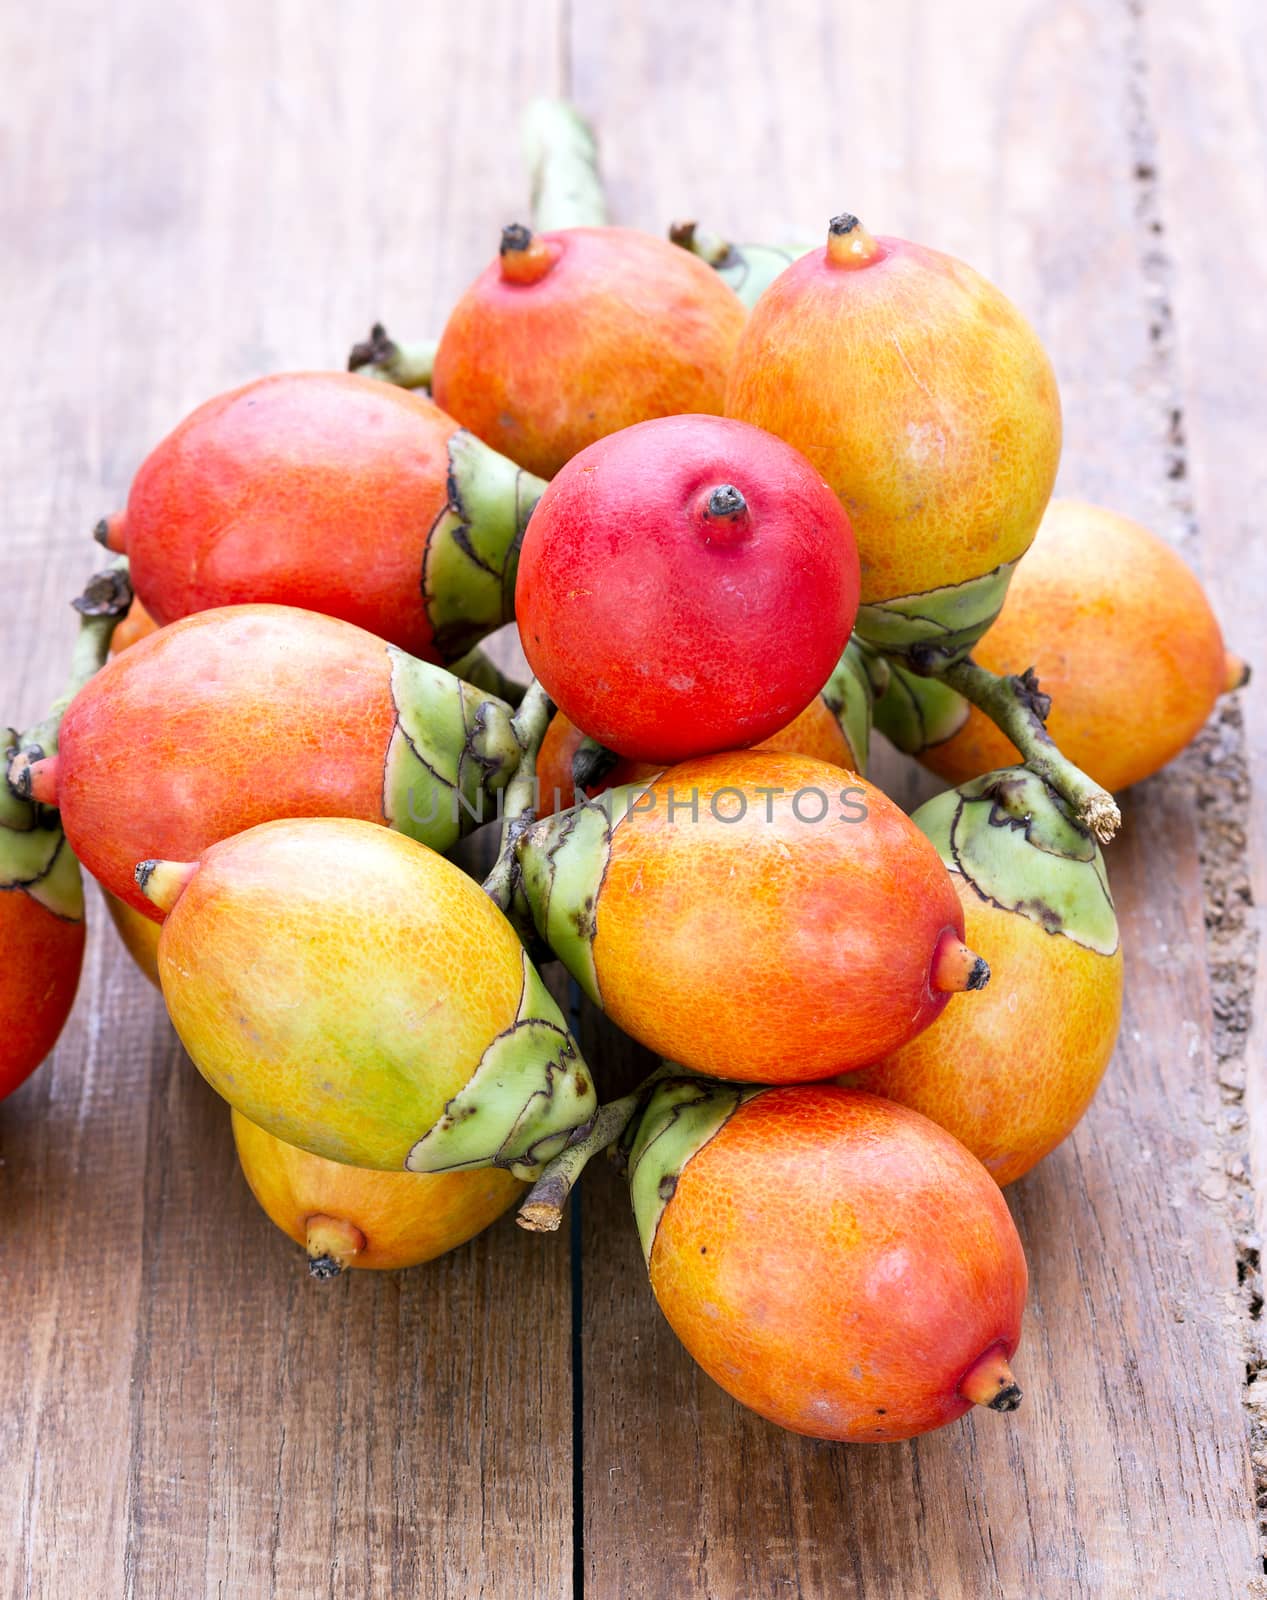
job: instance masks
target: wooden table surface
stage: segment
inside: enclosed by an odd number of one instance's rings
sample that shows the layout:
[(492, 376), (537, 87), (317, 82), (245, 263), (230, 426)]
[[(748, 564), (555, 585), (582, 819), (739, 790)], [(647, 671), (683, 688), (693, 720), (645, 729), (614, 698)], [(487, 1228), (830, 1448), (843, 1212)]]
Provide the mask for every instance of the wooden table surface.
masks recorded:
[[(96, 897), (81, 997), (55, 1057), (0, 1110), (0, 1600), (228, 1597), (799, 1597), (1210, 1600), (1265, 1590), (1253, 1480), (1267, 1418), (1251, 1164), (1263, 1134), (1263, 971), (1255, 962), (1267, 785), (1267, 718), (1252, 691), (1237, 698), (1175, 768), (1131, 793), (1111, 859), (1129, 975), (1122, 1041), (1101, 1094), (1075, 1138), (1008, 1194), (1032, 1262), (1032, 1297), (1017, 1366), (1027, 1403), (1010, 1419), (983, 1413), (914, 1444), (845, 1448), (792, 1438), (743, 1413), (694, 1368), (653, 1306), (621, 1187), (605, 1169), (591, 1174), (569, 1235), (526, 1237), (509, 1222), (430, 1268), (316, 1285), (249, 1196), (234, 1162), (226, 1112), (183, 1057), (156, 996), (129, 965)], [(402, 334), (431, 332), (525, 202), (517, 119), (534, 93), (570, 93), (598, 125), (614, 215), (654, 230), (685, 214), (740, 236), (815, 240), (838, 210), (961, 254), (997, 280), (1033, 317), (1059, 369), (1067, 421), (1061, 486), (1138, 516), (1172, 539), (1208, 582), (1232, 642), (1264, 672), (1267, 286), (1267, 33), (1251, 0), (888, 0), (625, 0), (472, 0), (449, 5), (49, 0), (0, 12), (0, 341), (8, 374), (0, 437), (4, 718), (33, 721), (59, 685), (73, 628), (66, 602), (97, 563), (89, 528), (121, 499), (141, 457), (197, 401), (277, 368), (336, 365), (375, 315)], [(590, 1015), (581, 1026), (601, 1083), (625, 1082), (637, 1055)], [(881, 773), (911, 800), (923, 782), (891, 757)]]

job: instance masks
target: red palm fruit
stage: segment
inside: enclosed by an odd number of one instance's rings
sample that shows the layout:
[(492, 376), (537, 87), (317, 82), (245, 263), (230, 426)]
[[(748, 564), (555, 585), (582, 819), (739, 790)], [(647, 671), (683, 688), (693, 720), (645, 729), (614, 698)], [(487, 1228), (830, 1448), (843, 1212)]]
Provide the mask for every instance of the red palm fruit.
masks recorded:
[(629, 1161), (634, 1207), (655, 1296), (672, 1328), (704, 1370), (742, 1404), (786, 1429), (826, 1439), (873, 1443), (908, 1438), (954, 1421), (975, 1403), (1013, 1411), (1022, 1399), (1008, 1364), (1019, 1342), (1028, 1278), (1022, 1247), (1002, 1195), (981, 1164), (953, 1138), (918, 1113), (871, 1095), (827, 1085), (758, 1090), (672, 1079), (659, 1088), (642, 1119)]
[(456, 866), (413, 840), (363, 821), (309, 816), (268, 822), (213, 845), (195, 862), (148, 861), (137, 864), (137, 881), (166, 914), (159, 945), (161, 989), (174, 1026), (199, 1071), (233, 1106), (274, 1137), (330, 1160), (363, 1167), (433, 1173), (495, 1165), (532, 1176), (590, 1122), (597, 1106), (593, 1083), (559, 1012), (506, 918), (483, 890)]
[[(1035, 668), (1042, 690), (1052, 698), (1047, 731), (1065, 755), (1106, 789), (1118, 791), (1155, 773), (1183, 749), (1206, 722), (1219, 695), (1240, 686), (1247, 675), (1246, 665), (1226, 652), (1218, 624), (1199, 581), (1182, 559), (1156, 535), (1132, 520), (1083, 501), (1053, 501), (1031, 549), (1014, 578), (1002, 612), (974, 650), (974, 659), (992, 671), (1008, 675)], [(1013, 745), (991, 720), (956, 697), (957, 718), (941, 723), (942, 741), (918, 752), (923, 763), (953, 784), (1019, 760)]]
[(646, 422), (602, 440), (581, 453), (551, 482), (530, 523), (521, 556), (515, 600), (521, 640), (532, 671), (568, 718), (612, 751), (638, 760), (663, 761), (754, 744), (776, 732), (804, 710), (827, 680), (846, 645), (857, 609), (858, 567), (850, 526), (831, 492), (800, 454), (759, 429), (715, 417), (683, 416)]
[(310, 1275), (325, 1281), (347, 1268), (395, 1270), (427, 1262), (465, 1243), (503, 1214), (524, 1192), (524, 1184), (502, 1168), (489, 1168), (438, 1174), (384, 1171), (336, 1163), (281, 1141), (234, 1109), (231, 1113), (233, 1133), (241, 1168), (254, 1197), (274, 1224), (307, 1251)]
[(616, 790), (526, 830), (519, 847), (525, 891), (541, 936), (596, 1003), (640, 1043), (697, 1073), (775, 1083), (818, 1080), (875, 1059), (933, 1022), (952, 992), (984, 983), (989, 971), (965, 946), (962, 907), (936, 850), (904, 814), (873, 785), (826, 763), (798, 756), (742, 751), (684, 762), (647, 787)]
[(727, 389), (726, 414), (767, 428), (803, 451), (839, 496), (853, 523), (863, 572), (858, 633), (886, 649), (934, 649), (954, 654), (970, 646), (998, 612), (1012, 567), (1031, 542), (1053, 486), (1061, 442), (1060, 402), (1051, 365), (1034, 331), (1000, 291), (963, 262), (907, 240), (871, 236), (853, 216), (833, 218), (826, 247), (804, 256), (778, 277), (756, 304), (737, 352)]
[(535, 235), (518, 224), (504, 230), (499, 258), (480, 275), (457, 303), (443, 332), (434, 361), (433, 390), (436, 402), (487, 444), (547, 479), (592, 442), (645, 419), (691, 412), (721, 413), (727, 372), (745, 319), (745, 308), (716, 272), (690, 253), (652, 235), (617, 227), (579, 227)]
[(203, 612), (162, 629), (111, 660), (76, 696), (63, 718), (58, 755), (29, 768), (32, 795), (60, 808), (67, 835), (83, 863), (110, 893), (154, 918), (159, 915), (134, 883), (135, 862), (159, 852), (173, 859), (190, 859), (211, 843), (278, 816), (339, 815), (382, 823), (445, 849), (479, 819), (485, 799), (506, 782), (519, 757), (509, 707), (349, 623), (288, 607), (259, 605)]
[(842, 1080), (911, 1106), (951, 1132), (980, 1159), (1001, 1186), (1018, 1179), (1068, 1135), (1089, 1106), (1112, 1054), (1120, 1025), (1123, 979), (1119, 935), (1103, 861), (1095, 842), (1071, 823), (1063, 805), (1040, 779), (1021, 767), (988, 775), (926, 803), (911, 818), (937, 846), (963, 904), (967, 941), (989, 961), (993, 975), (989, 990), (970, 1006), (953, 1001), (928, 1029), (874, 1065)]
[(273, 375), (218, 397), (196, 410), (145, 459), (132, 485), (125, 514), (106, 519), (97, 532), (111, 548), (129, 554), (134, 589), (159, 624), (202, 610), (241, 603), (270, 602), (308, 608), (358, 624), (427, 660), (449, 659), (510, 618), (517, 544), (541, 486), (463, 430), (424, 396), (350, 374), (318, 372)]
[[(8, 796), (0, 820), (0, 1030), (0, 1101), (18, 1087), (53, 1050), (73, 1004), (81, 970), (85, 939), (83, 892), (79, 866), (60, 828), (42, 819), (33, 807)], [(11, 733), (1, 744), (12, 748), (17, 738)]]

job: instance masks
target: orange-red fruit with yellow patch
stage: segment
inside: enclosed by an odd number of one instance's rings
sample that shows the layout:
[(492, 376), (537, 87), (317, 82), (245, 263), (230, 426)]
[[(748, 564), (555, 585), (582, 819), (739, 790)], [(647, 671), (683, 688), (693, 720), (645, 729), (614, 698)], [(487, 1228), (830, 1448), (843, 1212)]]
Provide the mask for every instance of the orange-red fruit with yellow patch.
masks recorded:
[(82, 965), (85, 937), (84, 920), (58, 915), (16, 885), (0, 889), (0, 1064), (0, 1101), (24, 1082), (54, 1048), (74, 1002)]
[(524, 1193), (526, 1185), (498, 1167), (435, 1175), (361, 1168), (335, 1162), (283, 1142), (234, 1109), (231, 1113), (234, 1138), (243, 1173), (254, 1197), (275, 1225), (310, 1253), (316, 1276), (332, 1275), (346, 1267), (385, 1270), (407, 1268), (435, 1258), (465, 1243), (502, 1215)]
[(1030, 543), (1053, 486), (1062, 441), (1059, 399), (1052, 367), (1034, 331), (1001, 292), (964, 262), (904, 239), (871, 236), (854, 217), (834, 218), (828, 244), (796, 261), (761, 295), (740, 342), (727, 389), (726, 412), (778, 434), (806, 454), (837, 493), (853, 524), (861, 561), (863, 606), (978, 578), (1019, 557)]
[[(98, 672), (73, 700), (63, 720), (50, 800), (58, 804), (67, 836), (84, 866), (117, 898), (156, 921), (159, 915), (135, 883), (134, 867), (148, 857), (189, 860), (216, 841), (278, 816), (335, 815), (384, 822), (384, 758), (396, 723), (391, 662), (384, 641), (336, 619), (285, 607), (251, 606), (198, 613), (137, 642)], [(35, 772), (37, 788), (48, 774)]]
[[(818, 759), (845, 770), (857, 771), (860, 764), (839, 722), (820, 695), (788, 725), (753, 748), (765, 752), (798, 754)], [(549, 725), (536, 762), (541, 799), (538, 815), (549, 816), (574, 804), (573, 758), (583, 739), (582, 732), (559, 711)], [(662, 765), (619, 758), (602, 781), (586, 791), (591, 797), (616, 787), (652, 778), (662, 770)]]
[[(1197, 577), (1174, 551), (1144, 526), (1103, 508), (1073, 499), (1052, 502), (1032, 547), (1014, 575), (1001, 614), (974, 649), (974, 659), (991, 671), (1007, 675), (1035, 668), (1042, 691), (1052, 697), (1047, 731), (1064, 754), (1103, 787), (1116, 792), (1157, 772), (1189, 743), (1207, 720), (1219, 695), (1240, 685), (1246, 668), (1226, 652), (1220, 629)], [(952, 738), (919, 754), (921, 762), (953, 784), (1017, 761), (1019, 754), (995, 724), (974, 708)]]
[(1121, 947), (1107, 955), (1045, 928), (1023, 914), (989, 903), (957, 873), (951, 876), (964, 910), (967, 942), (988, 961), (993, 976), (985, 994), (954, 1000), (929, 1028), (876, 1065), (848, 1075), (844, 1082), (909, 1105), (948, 1130), (979, 1158), (1000, 1186), (1023, 1175), (1067, 1136), (1088, 1108), (1112, 1055), (1120, 1024), (1123, 984)]
[(963, 947), (963, 911), (936, 848), (892, 801), (860, 777), (810, 758), (750, 751), (704, 757), (671, 768), (643, 793), (616, 791), (610, 802), (615, 824), (598, 836), (599, 807), (581, 813), (582, 827), (555, 816), (528, 829), (520, 848), (525, 887), (542, 936), (613, 1020), (642, 1044), (698, 1074), (771, 1083), (813, 1081), (871, 1062), (931, 1024), (951, 992), (983, 983), (989, 974)]
[(721, 413), (727, 373), (747, 312), (712, 267), (664, 239), (623, 227), (571, 228), (533, 236), (524, 228), (506, 229), (501, 254), (463, 294), (446, 324), (434, 361), (433, 390), (437, 403), (485, 442), (536, 474), (549, 478), (580, 450), (606, 435), (646, 419), (686, 413)]
[(1019, 1341), (1028, 1278), (1022, 1247), (1000, 1191), (978, 1161), (947, 1133), (913, 1111), (871, 1095), (829, 1086), (768, 1090), (742, 1105), (686, 1163), (659, 1222), (650, 1256), (651, 1287), (673, 1330), (707, 1373), (741, 1403), (786, 1429), (826, 1439), (875, 1442), (907, 1438), (953, 1422), (977, 1400), (988, 1405), (994, 1368), (1002, 1375)]
[(160, 625), (201, 610), (243, 603), (270, 602), (312, 609), (358, 624), (424, 658), (438, 660), (422, 595), (423, 565), (429, 534), (448, 503), (448, 442), (459, 426), (425, 396), (358, 376), (329, 371), (272, 375), (210, 400), (194, 411), (146, 458), (134, 478), (124, 516), (107, 520), (107, 542), (129, 555), (132, 581), (147, 610)]

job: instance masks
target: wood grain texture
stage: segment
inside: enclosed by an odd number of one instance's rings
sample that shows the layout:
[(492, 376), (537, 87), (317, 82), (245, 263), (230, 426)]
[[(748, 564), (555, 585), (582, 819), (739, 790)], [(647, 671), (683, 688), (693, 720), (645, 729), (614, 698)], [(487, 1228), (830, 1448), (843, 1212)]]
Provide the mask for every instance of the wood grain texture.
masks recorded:
[[(236, 1170), (225, 1112), (179, 1052), (156, 997), (130, 966), (94, 895), (87, 967), (76, 1012), (54, 1060), (0, 1110), (0, 1595), (6, 1600), (179, 1596), (563, 1595), (572, 1593), (569, 1242), (526, 1239), (508, 1222), (442, 1262), (404, 1275), (354, 1274), (324, 1289), (308, 1282), (299, 1254), (256, 1208)], [(34, 720), (58, 686), (73, 630), (67, 601), (99, 562), (91, 524), (122, 497), (141, 457), (188, 409), (212, 393), (275, 368), (338, 365), (374, 316), (426, 332), (495, 247), (499, 225), (523, 205), (516, 122), (525, 97), (558, 89), (556, 8), (478, 0), (461, 8), (248, 6), (195, 9), (127, 0), (108, 11), (60, 0), (38, 13), (0, 19), (7, 79), (2, 128), (0, 320), (11, 376), (0, 431), (1, 570), (10, 605), (1, 643), (6, 716)]]
[[(1244, 1367), (1233, 1219), (1218, 1198), (1229, 1109), (1211, 1058), (1198, 773), (1191, 760), (1132, 794), (1110, 861), (1128, 953), (1127, 1021), (1107, 1085), (1073, 1140), (1010, 1193), (1033, 1267), (1017, 1417), (984, 1416), (910, 1445), (854, 1450), (793, 1439), (746, 1415), (694, 1368), (653, 1306), (621, 1184), (599, 1169), (582, 1194), (582, 1507), (573, 1505), (569, 1240), (522, 1237), (508, 1222), (433, 1267), (311, 1287), (293, 1249), (257, 1210), (235, 1169), (225, 1113), (178, 1050), (158, 1000), (127, 963), (96, 901), (81, 998), (55, 1058), (0, 1110), (0, 1600), (94, 1596), (559, 1596), (571, 1594), (575, 1513), (588, 1598), (914, 1600), (1239, 1596), (1260, 1572), (1241, 1397)], [(810, 240), (846, 204), (877, 230), (910, 233), (967, 257), (998, 280), (1032, 316), (1057, 363), (1067, 415), (1063, 485), (1159, 525), (1210, 578), (1233, 639), (1258, 644), (1267, 568), (1253, 510), (1260, 500), (1266, 153), (1256, 98), (1266, 64), (1244, 0), (1039, 5), (742, 1), (734, 6), (475, 0), (461, 7), (246, 5), (200, 9), (55, 0), (40, 11), (0, 16), (9, 91), (0, 101), (0, 322), (12, 376), (0, 433), (1, 570), (11, 606), (0, 644), (5, 718), (33, 719), (56, 689), (73, 628), (65, 602), (97, 562), (87, 529), (121, 497), (140, 457), (192, 404), (229, 385), (283, 366), (336, 365), (375, 315), (401, 336), (430, 332), (523, 201), (516, 121), (528, 96), (568, 87), (599, 126), (615, 216), (651, 228), (688, 213), (739, 236)], [(647, 1059), (589, 1012), (582, 1041), (605, 1089), (645, 1071)], [(1242, 745), (1260, 797), (1233, 822), (1261, 844), (1267, 728), (1248, 699)], [(933, 783), (889, 753), (882, 780), (910, 804)], [(1184, 481), (1176, 487), (1175, 397), (1181, 399)], [(1236, 217), (1237, 254), (1210, 248)]]
[[(652, 1304), (621, 1185), (602, 1173), (584, 1195), (584, 1399), (586, 1596), (771, 1594), (949, 1599), (960, 1597), (1242, 1595), (1258, 1564), (1241, 1389), (1244, 1374), (1232, 1223), (1201, 1191), (1223, 1159), (1214, 1130), (1221, 1108), (1208, 1044), (1210, 1011), (1196, 823), (1183, 771), (1150, 782), (1129, 798), (1124, 836), (1110, 856), (1128, 958), (1128, 1003), (1121, 1044), (1100, 1098), (1072, 1141), (1009, 1193), (1032, 1265), (1031, 1305), (1017, 1366), (1027, 1403), (1013, 1419), (981, 1415), (915, 1444), (862, 1450), (795, 1440), (747, 1416), (692, 1366)], [(573, 82), (583, 107), (603, 113), (609, 175), (620, 213), (648, 226), (698, 207), (711, 225), (742, 237), (810, 237), (834, 211), (853, 209), (875, 230), (910, 233), (971, 259), (1019, 300), (1054, 354), (1067, 413), (1062, 489), (1100, 499), (1175, 534), (1167, 374), (1159, 371), (1152, 328), (1156, 287), (1136, 172), (1139, 20), (1130, 7), (930, 7), (743, 6), (723, 33), (657, 0), (626, 7), (620, 37), (582, 12), (574, 37)], [(649, 99), (641, 86), (657, 73), (664, 89)], [(905, 779), (902, 799), (915, 798), (923, 784)]]

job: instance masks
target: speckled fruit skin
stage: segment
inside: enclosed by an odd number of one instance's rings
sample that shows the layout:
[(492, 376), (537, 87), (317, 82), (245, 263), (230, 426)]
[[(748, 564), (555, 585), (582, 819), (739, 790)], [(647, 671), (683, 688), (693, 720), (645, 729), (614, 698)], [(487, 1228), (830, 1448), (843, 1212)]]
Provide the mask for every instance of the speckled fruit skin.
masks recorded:
[(158, 946), (161, 928), (157, 922), (107, 891), (102, 891), (107, 908), (124, 948), (142, 974), (157, 988), (160, 984), (158, 969)]
[[(791, 723), (753, 748), (762, 752), (799, 754), (821, 760), (844, 770), (857, 771), (857, 761), (841, 725), (821, 697), (817, 697)], [(541, 799), (538, 815), (547, 816), (573, 805), (575, 788), (572, 776), (572, 760), (583, 738), (581, 731), (560, 711), (551, 720), (538, 755), (537, 770)], [(592, 796), (613, 788), (654, 777), (663, 766), (620, 758), (602, 781), (585, 792)]]
[(85, 922), (58, 916), (17, 886), (0, 890), (0, 1064), (0, 1101), (19, 1087), (54, 1048), (73, 1005), (81, 971), (85, 940)]
[[(1219, 695), (1228, 687), (1226, 654), (1219, 626), (1196, 575), (1161, 539), (1133, 520), (1082, 501), (1053, 501), (1033, 545), (1014, 575), (1002, 612), (974, 650), (974, 659), (992, 671), (1011, 674), (1035, 667), (1042, 690), (1052, 697), (1048, 731), (1065, 755), (1105, 788), (1116, 792), (1155, 773), (1187, 745), (1207, 720)], [(953, 738), (920, 754), (921, 762), (953, 784), (1019, 760), (1014, 747), (989, 719), (974, 708)]]
[(383, 764), (395, 721), (390, 664), (382, 639), (334, 619), (282, 606), (254, 606), (199, 613), (142, 640), (103, 667), (73, 701), (61, 726), (57, 799), (68, 838), (83, 864), (112, 894), (156, 921), (160, 915), (136, 886), (135, 864), (148, 858), (192, 859), (214, 841), (280, 815), (343, 815), (383, 823)]
[(1059, 934), (1050, 934), (1029, 918), (989, 903), (957, 873), (951, 875), (964, 909), (967, 944), (989, 962), (993, 976), (984, 993), (954, 998), (933, 1025), (877, 1065), (850, 1074), (844, 1082), (909, 1105), (949, 1131), (977, 1156), (1001, 1187), (1019, 1178), (1067, 1137), (1089, 1106), (1112, 1055), (1120, 1025), (1123, 983), (1123, 951), (1103, 955)]
[(277, 1137), (336, 1161), (401, 1171), (412, 1148), (468, 1080), (489, 1042), (514, 1022), (523, 986), (523, 950), (509, 924), (475, 882), (444, 858), (398, 833), (353, 820), (308, 818), (267, 823), (210, 847), (164, 921), (158, 954), (163, 993), (172, 1022), (199, 1070), (226, 1100)]
[(711, 267), (664, 239), (622, 227), (569, 229), (537, 236), (558, 253), (549, 271), (535, 284), (507, 283), (497, 260), (484, 270), (454, 307), (440, 341), (434, 364), (433, 391), (437, 403), (484, 441), (532, 472), (548, 478), (593, 441), (645, 419), (694, 412), (721, 413), (728, 369), (746, 317), (745, 307)]
[(956, 1386), (977, 1359), (996, 1344), (1009, 1359), (1019, 1340), (1028, 1277), (1022, 1248), (1001, 1193), (984, 1169), (958, 1142), (922, 1116), (877, 1097), (830, 1086), (770, 1090), (741, 1106), (685, 1166), (659, 1223), (650, 1259), (652, 1290), (676, 1334), (707, 1373), (741, 1403), (786, 1429), (826, 1439), (871, 1443), (906, 1438), (952, 1422), (970, 1408)]
[[(858, 602), (858, 557), (849, 525), (829, 489), (801, 454), (759, 429), (716, 417), (684, 416), (651, 421), (623, 430), (581, 452), (551, 483), (528, 524), (518, 571), (515, 605), (523, 648), (533, 671), (567, 717), (610, 749), (637, 760), (663, 761), (754, 744), (778, 731), (808, 706), (833, 671), (852, 629)], [(739, 489), (748, 508), (735, 530), (706, 514), (710, 490), (729, 485)]]
[(233, 1134), (242, 1170), (254, 1197), (274, 1224), (302, 1247), (305, 1243), (308, 1218), (316, 1214), (347, 1220), (365, 1236), (365, 1247), (350, 1260), (351, 1267), (379, 1270), (405, 1269), (435, 1258), (463, 1244), (490, 1225), (524, 1193), (526, 1185), (497, 1168), (437, 1175), (373, 1170), (338, 1164), (285, 1143), (257, 1126), (235, 1109), (232, 1113)]
[(134, 585), (146, 608), (161, 625), (206, 608), (270, 601), (323, 612), (367, 628), (423, 659), (438, 660), (419, 588), (428, 533), (447, 503), (448, 441), (459, 425), (423, 395), (350, 374), (309, 372), (273, 375), (211, 400), (188, 416), (145, 460), (132, 483), (121, 531)]
[(852, 521), (861, 560), (864, 604), (964, 582), (1018, 558), (1029, 545), (1052, 490), (1061, 446), (1060, 406), (1053, 370), (1034, 332), (1007, 298), (973, 269), (951, 257), (906, 240), (881, 236), (878, 258), (863, 267), (835, 267), (823, 248), (790, 265), (757, 302), (739, 346), (727, 389), (726, 413), (768, 429), (801, 449), (837, 492)]
[[(616, 812), (609, 863), (597, 899), (593, 955), (603, 1007), (612, 1019), (642, 1044), (697, 1073), (774, 1084), (822, 1079), (876, 1059), (932, 1022), (948, 998), (930, 987), (930, 967), (937, 939), (947, 927), (963, 937), (963, 910), (937, 851), (897, 806), (867, 781), (823, 762), (799, 756), (740, 751), (671, 767), (653, 786), (655, 811)], [(718, 822), (711, 797), (735, 787), (745, 792), (749, 806), (742, 821)], [(811, 789), (828, 797), (827, 821), (798, 821), (791, 807), (812, 818), (823, 808)], [(739, 811), (733, 791), (716, 802), (723, 816)], [(685, 808), (697, 792), (700, 817), (695, 823)], [(667, 815), (670, 789), (679, 807), (673, 820)], [(841, 821), (866, 806), (865, 821)], [(767, 799), (757, 786), (784, 790)]]

